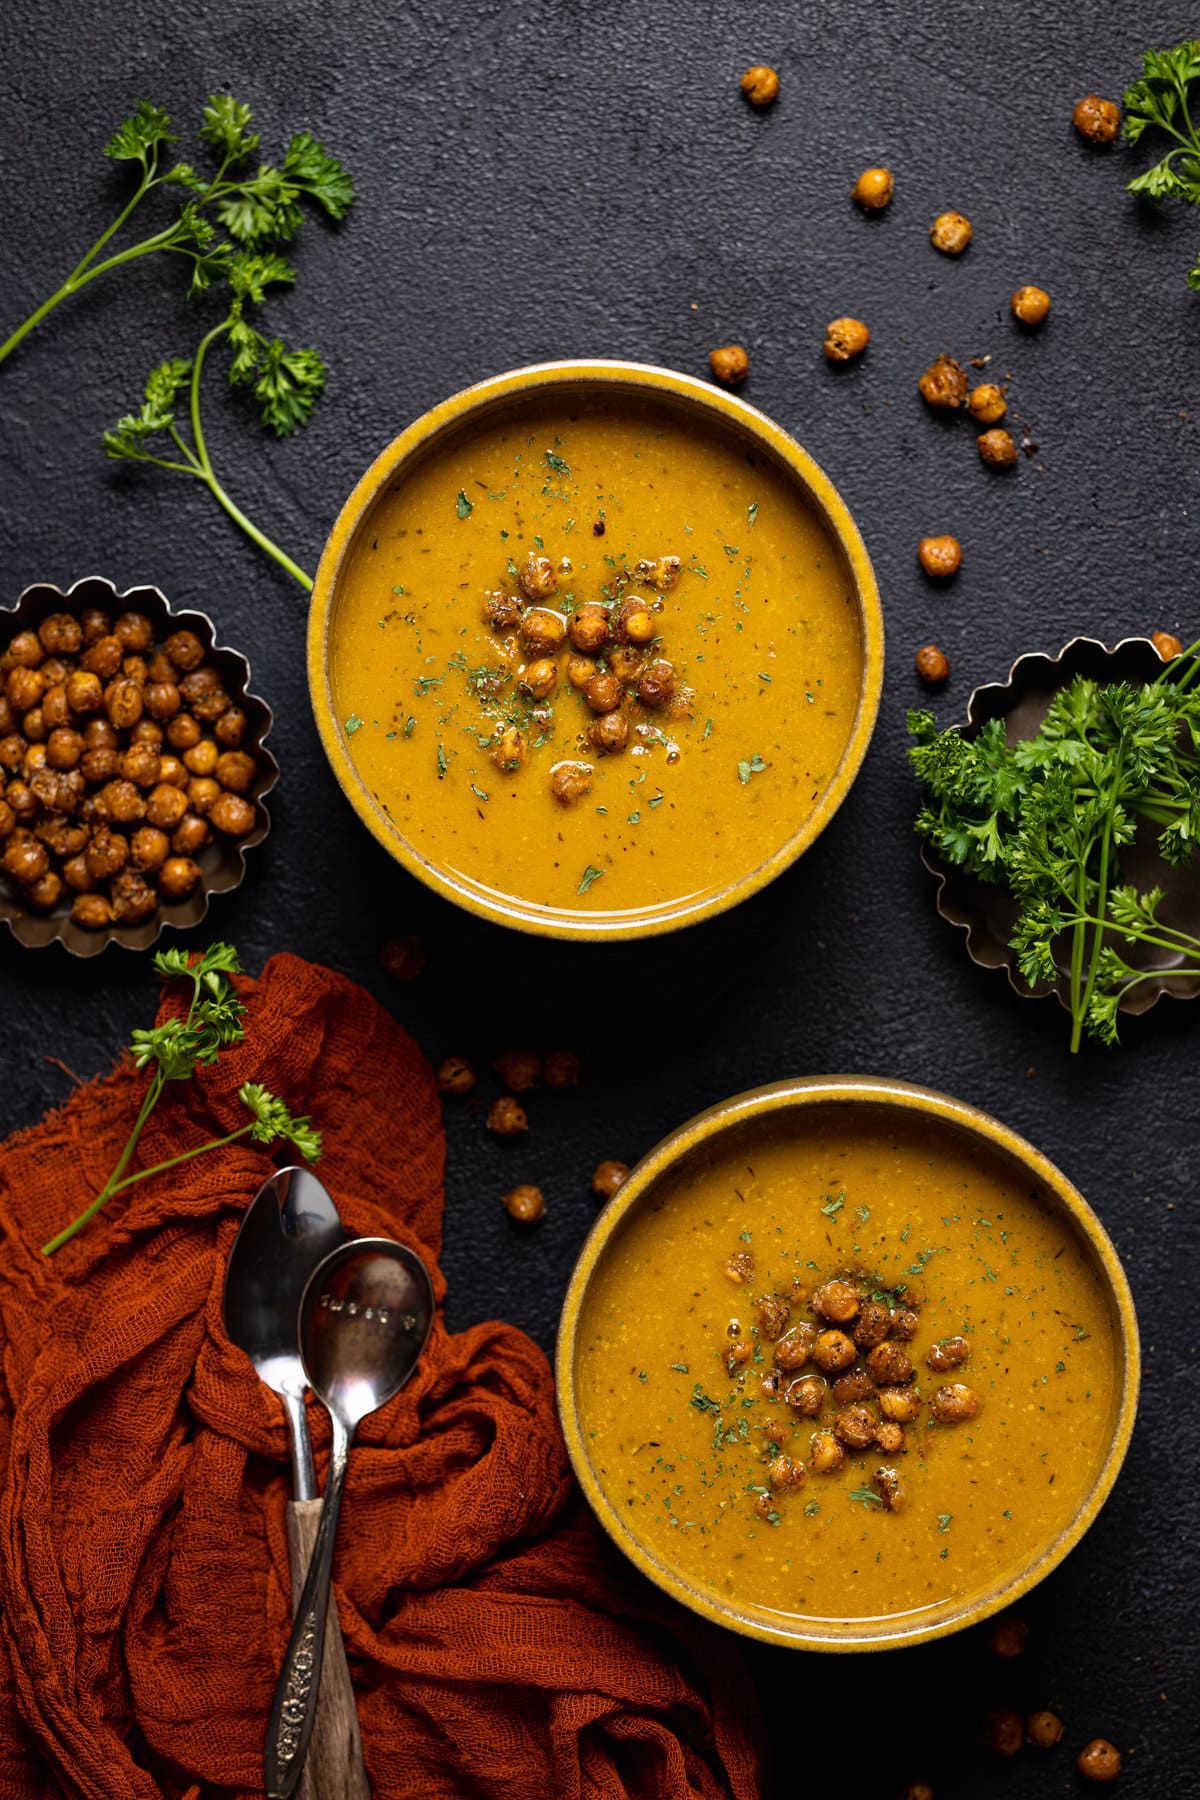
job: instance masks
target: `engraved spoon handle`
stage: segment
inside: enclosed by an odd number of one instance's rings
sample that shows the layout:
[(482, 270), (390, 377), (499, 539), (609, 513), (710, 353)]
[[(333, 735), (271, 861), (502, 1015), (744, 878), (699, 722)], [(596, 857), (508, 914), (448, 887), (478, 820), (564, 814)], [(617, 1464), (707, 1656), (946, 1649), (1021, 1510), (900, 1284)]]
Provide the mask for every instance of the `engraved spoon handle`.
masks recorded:
[(290, 1800), (300, 1780), (315, 1717), (324, 1642), (335, 1534), (351, 1439), (345, 1424), (333, 1413), (331, 1457), (320, 1524), (311, 1561), (278, 1682), (268, 1726), (264, 1760), (265, 1789), (269, 1800)]

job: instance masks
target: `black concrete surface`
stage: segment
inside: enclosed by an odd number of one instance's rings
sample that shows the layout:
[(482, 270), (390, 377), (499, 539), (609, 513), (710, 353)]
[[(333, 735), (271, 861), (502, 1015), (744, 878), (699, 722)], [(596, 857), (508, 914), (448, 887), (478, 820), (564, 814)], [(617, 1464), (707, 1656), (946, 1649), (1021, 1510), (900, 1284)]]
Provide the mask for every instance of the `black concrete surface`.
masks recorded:
[[(462, 918), (394, 867), (359, 826), (327, 771), (310, 717), (303, 668), (305, 596), (184, 479), (105, 463), (99, 432), (137, 398), (148, 364), (195, 341), (195, 317), (163, 263), (139, 264), (66, 306), (0, 370), (0, 594), (96, 571), (210, 610), (277, 711), (274, 828), (242, 887), (197, 935), (234, 938), (251, 967), (286, 947), (365, 981), (433, 1055), (569, 1040), (586, 1056), (578, 1094), (537, 1097), (528, 1145), (506, 1156), (470, 1109), (450, 1113), (446, 1253), (452, 1325), (500, 1313), (551, 1346), (561, 1292), (593, 1213), (586, 1179), (602, 1155), (633, 1159), (694, 1110), (731, 1092), (786, 1074), (851, 1069), (928, 1081), (996, 1113), (1038, 1143), (1091, 1197), (1125, 1258), (1141, 1314), (1147, 1364), (1141, 1416), (1127, 1470), (1092, 1534), (1024, 1608), (1034, 1632), (1020, 1664), (998, 1666), (974, 1638), (870, 1661), (751, 1653), (775, 1752), (773, 1795), (822, 1788), (871, 1797), (924, 1774), (942, 1799), (1073, 1792), (1073, 1748), (1101, 1732), (1127, 1752), (1120, 1792), (1155, 1800), (1198, 1794), (1195, 1680), (1197, 1566), (1195, 1312), (1199, 1007), (1165, 1004), (1125, 1028), (1123, 1049), (1068, 1057), (1063, 1015), (970, 966), (957, 935), (937, 919), (910, 828), (914, 801), (902, 754), (914, 648), (935, 637), (953, 659), (944, 718), (1023, 651), (1155, 628), (1198, 635), (1196, 385), (1200, 300), (1183, 282), (1200, 240), (1200, 217), (1145, 210), (1122, 190), (1144, 154), (1090, 149), (1070, 128), (1071, 105), (1088, 88), (1118, 96), (1148, 43), (1174, 44), (1196, 24), (1182, 4), (955, 3), (834, 8), (657, 0), (327, 6), (312, 0), (163, 9), (8, 1), (0, 25), (0, 329), (16, 323), (59, 281), (119, 204), (123, 182), (99, 149), (124, 110), (151, 93), (189, 135), (207, 91), (227, 87), (253, 104), (267, 147), (308, 127), (352, 167), (361, 196), (344, 230), (305, 228), (297, 289), (273, 310), (282, 332), (328, 352), (330, 387), (303, 438), (276, 446), (212, 379), (207, 400), (213, 451), (239, 501), (310, 570), (343, 497), (379, 447), (429, 405), (479, 376), (544, 357), (613, 354), (704, 373), (709, 347), (735, 338), (750, 348), (748, 397), (789, 427), (828, 470), (858, 517), (881, 580), (890, 660), (878, 733), (857, 786), (835, 824), (800, 865), (738, 914), (642, 950), (546, 946)], [(148, 964), (116, 949), (86, 965), (0, 941), (1, 1126), (29, 1124), (67, 1089), (51, 1053), (85, 1076), (103, 1068), (155, 1002)], [(915, 378), (940, 349), (991, 358), (1038, 453), (999, 479), (978, 462), (969, 425), (929, 415)], [(981, 1710), (1007, 1702), (1060, 1708), (1068, 1730), (1061, 1750), (996, 1769), (971, 1744)], [(871, 322), (872, 347), (861, 364), (833, 371), (819, 353), (824, 322), (847, 311)], [(915, 541), (929, 529), (952, 529), (966, 546), (961, 576), (939, 591), (916, 568)], [(545, 1186), (549, 1216), (536, 1236), (519, 1237), (496, 1203), (515, 1170)], [(401, 989), (376, 968), (380, 942), (407, 930), (425, 935), (429, 973)], [(895, 204), (867, 220), (847, 200), (858, 169), (881, 160), (898, 172)], [(925, 232), (946, 205), (970, 216), (976, 239), (961, 261), (936, 256)], [(1008, 316), (1008, 293), (1029, 279), (1054, 296), (1047, 327), (1023, 334)], [(743, 104), (736, 80), (757, 59), (779, 67), (784, 93), (764, 115)]]

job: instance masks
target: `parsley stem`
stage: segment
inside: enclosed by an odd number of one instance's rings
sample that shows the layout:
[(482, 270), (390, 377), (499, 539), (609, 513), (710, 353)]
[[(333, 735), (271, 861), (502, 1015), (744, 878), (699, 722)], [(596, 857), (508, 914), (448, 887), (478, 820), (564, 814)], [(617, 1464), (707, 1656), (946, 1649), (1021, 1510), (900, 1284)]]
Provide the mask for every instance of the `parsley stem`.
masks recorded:
[(91, 1203), (65, 1227), (42, 1246), (42, 1254), (48, 1257), (53, 1254), (82, 1229), (105, 1204), (116, 1188), (128, 1164), (142, 1132), (160, 1096), (166, 1082), (161, 1070), (156, 1072), (150, 1083), (134, 1125), (119, 1159), (104, 1185)]
[(152, 153), (151, 160), (143, 164), (143, 176), (129, 200), (114, 220), (85, 254), (63, 285), (63, 289), (69, 292), (102, 249), (121, 228), (149, 190), (157, 163), (157, 148)]
[(1072, 1053), (1078, 1050), (1084, 1022), (1095, 985), (1107, 928), (1106, 919), (1108, 898), (1109, 867), (1112, 842), (1114, 812), (1121, 789), (1123, 762), (1122, 748), (1117, 747), (1111, 792), (1102, 835), (1098, 883), (1097, 912), (1100, 921), (1094, 928), (1092, 950), (1085, 987), (1073, 1023), (1071, 1047)]
[(108, 1195), (112, 1196), (141, 1181), (210, 1151), (224, 1147), (249, 1134), (257, 1121), (251, 1118), (246, 1124), (223, 1137), (211, 1139), (191, 1149), (127, 1177), (108, 1188)]

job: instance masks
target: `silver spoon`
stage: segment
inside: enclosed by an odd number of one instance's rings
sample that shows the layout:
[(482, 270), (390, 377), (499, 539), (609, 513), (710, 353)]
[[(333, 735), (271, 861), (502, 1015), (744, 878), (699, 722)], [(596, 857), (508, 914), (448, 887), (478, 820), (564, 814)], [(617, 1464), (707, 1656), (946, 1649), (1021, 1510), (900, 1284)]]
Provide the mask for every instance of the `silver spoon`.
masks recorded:
[(264, 1761), (267, 1800), (289, 1800), (301, 1777), (313, 1724), (323, 1644), (336, 1527), (351, 1441), (360, 1421), (392, 1398), (409, 1378), (427, 1342), (434, 1316), (433, 1284), (421, 1259), (409, 1248), (385, 1238), (361, 1238), (335, 1249), (314, 1272), (305, 1289), (299, 1316), (299, 1345), (309, 1385), (329, 1409), (332, 1425), (331, 1457), (319, 1530), (270, 1715)]

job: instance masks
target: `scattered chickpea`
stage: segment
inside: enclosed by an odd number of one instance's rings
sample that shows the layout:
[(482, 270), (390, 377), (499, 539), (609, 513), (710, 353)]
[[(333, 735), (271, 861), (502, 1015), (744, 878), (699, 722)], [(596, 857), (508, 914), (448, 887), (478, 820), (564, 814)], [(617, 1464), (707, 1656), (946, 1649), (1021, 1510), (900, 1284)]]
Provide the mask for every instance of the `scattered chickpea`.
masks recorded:
[(1179, 637), (1162, 630), (1156, 630), (1151, 635), (1151, 639), (1160, 656), (1165, 662), (1182, 654), (1183, 645)]
[(993, 1621), (988, 1632), (988, 1645), (993, 1654), (1005, 1660), (1011, 1660), (1023, 1654), (1029, 1637), (1029, 1627), (1023, 1619), (1014, 1614), (1006, 1614)]
[(884, 1418), (890, 1422), (900, 1424), (911, 1423), (918, 1417), (921, 1406), (920, 1398), (911, 1386), (881, 1388), (877, 1398), (877, 1403)]
[(553, 1090), (561, 1090), (578, 1086), (580, 1078), (580, 1059), (576, 1053), (568, 1049), (558, 1049), (548, 1053), (543, 1066), (543, 1080), (546, 1087)]
[(836, 1414), (833, 1423), (833, 1431), (838, 1441), (852, 1451), (862, 1451), (870, 1445), (874, 1436), (876, 1421), (870, 1409), (864, 1405), (858, 1404), (844, 1408)]
[(379, 961), (385, 972), (394, 979), (404, 981), (416, 979), (426, 970), (428, 960), (422, 939), (418, 935), (411, 934), (391, 938), (384, 943), (379, 954)]
[(510, 1049), (502, 1052), (493, 1061), (493, 1068), (504, 1084), (515, 1093), (524, 1092), (536, 1087), (540, 1081), (542, 1073), (542, 1060), (536, 1051), (521, 1049)]
[(834, 1324), (843, 1324), (853, 1319), (859, 1312), (860, 1302), (858, 1293), (849, 1282), (835, 1278), (821, 1284), (812, 1295), (811, 1304), (813, 1311)]
[(877, 1425), (873, 1441), (876, 1448), (886, 1455), (895, 1455), (905, 1451), (905, 1441), (903, 1429), (899, 1423), (885, 1419)]
[(577, 650), (592, 655), (608, 643), (611, 633), (607, 610), (600, 603), (590, 602), (579, 607), (571, 616), (568, 622), (568, 634), (572, 643)]
[(848, 361), (862, 354), (868, 346), (871, 333), (865, 322), (846, 316), (831, 321), (826, 327), (823, 345), (824, 354), (828, 360), (836, 362)]
[(627, 747), (629, 736), (629, 721), (624, 713), (615, 710), (594, 718), (587, 732), (589, 741), (599, 750), (610, 753), (619, 753)]
[(620, 706), (622, 695), (621, 685), (615, 676), (606, 671), (600, 671), (591, 677), (584, 691), (585, 701), (593, 713), (601, 715), (613, 712)]
[(545, 1211), (545, 1199), (540, 1189), (530, 1184), (520, 1184), (508, 1192), (503, 1199), (504, 1208), (515, 1222), (524, 1225), (531, 1225), (541, 1221)]
[(547, 600), (556, 594), (558, 586), (557, 574), (553, 563), (549, 557), (531, 552), (518, 571), (517, 578), (519, 588), (526, 599), (532, 603)]
[(982, 460), (991, 467), (1009, 467), (1015, 465), (1018, 459), (1017, 447), (1011, 435), (1005, 428), (995, 428), (982, 433), (977, 440), (977, 447)]
[(955, 574), (961, 565), (962, 557), (961, 545), (951, 534), (921, 538), (918, 547), (918, 559), (924, 572), (932, 578), (945, 579)]
[(566, 624), (561, 614), (542, 607), (534, 607), (524, 614), (519, 634), (531, 656), (538, 659), (552, 656), (560, 649), (566, 636)]
[(646, 667), (639, 678), (637, 689), (639, 699), (648, 707), (659, 708), (666, 705), (675, 694), (677, 682), (672, 664), (665, 659), (657, 658)]
[(746, 379), (749, 369), (749, 361), (747, 351), (739, 345), (730, 344), (713, 350), (709, 357), (711, 373), (716, 380), (725, 386), (736, 386)]
[(791, 1309), (787, 1301), (776, 1294), (760, 1295), (756, 1305), (756, 1320), (761, 1339), (772, 1344), (783, 1335), (790, 1323)]
[(624, 687), (632, 686), (639, 678), (643, 665), (643, 657), (641, 651), (632, 644), (617, 643), (608, 653), (609, 670), (614, 674)]
[(890, 1466), (881, 1466), (873, 1472), (872, 1480), (883, 1502), (885, 1510), (892, 1512), (900, 1512), (907, 1505), (908, 1497), (907, 1485), (899, 1471)]
[(889, 1334), (891, 1321), (887, 1308), (878, 1302), (869, 1301), (863, 1304), (852, 1329), (852, 1334), (855, 1344), (861, 1349), (870, 1349), (885, 1340)]
[(629, 1176), (630, 1168), (622, 1162), (608, 1158), (599, 1164), (593, 1173), (591, 1180), (591, 1191), (596, 1198), (602, 1201), (608, 1201), (617, 1193)]
[(835, 1473), (843, 1467), (846, 1459), (844, 1450), (831, 1431), (818, 1431), (812, 1435), (809, 1462), (809, 1468), (813, 1474), (827, 1475)]
[(1121, 1773), (1122, 1755), (1111, 1742), (1102, 1738), (1097, 1738), (1090, 1741), (1079, 1754), (1076, 1760), (1077, 1771), (1084, 1779), (1094, 1783), (1105, 1783), (1115, 1780)]
[(1020, 1714), (1012, 1708), (990, 1710), (985, 1716), (980, 1735), (983, 1747), (1002, 1757), (1016, 1756), (1023, 1747), (1025, 1739), (1024, 1724)]
[(968, 409), (975, 422), (989, 426), (998, 423), (1008, 410), (1004, 389), (996, 383), (979, 383), (970, 393), (968, 399)]
[(938, 215), (930, 229), (931, 242), (936, 249), (944, 254), (956, 256), (962, 254), (971, 242), (972, 228), (968, 219), (958, 211), (950, 210)]
[(774, 69), (766, 65), (754, 65), (746, 69), (740, 80), (741, 90), (752, 105), (761, 108), (772, 104), (778, 96), (780, 88), (779, 76)]
[(933, 1416), (939, 1423), (950, 1424), (966, 1422), (976, 1418), (982, 1409), (982, 1401), (974, 1390), (962, 1383), (952, 1383), (938, 1388), (935, 1392), (932, 1403)]
[(893, 196), (895, 183), (891, 171), (884, 167), (870, 167), (860, 174), (851, 192), (852, 200), (865, 210), (876, 211), (884, 209), (890, 202)]
[(947, 679), (950, 673), (950, 665), (948, 657), (937, 645), (929, 644), (919, 649), (916, 654), (915, 661), (916, 670), (920, 678), (929, 685), (939, 685)]
[(1049, 1711), (1035, 1711), (1027, 1716), (1025, 1723), (1027, 1742), (1036, 1748), (1047, 1749), (1055, 1747), (1062, 1738), (1064, 1729), (1062, 1720), (1054, 1713)]
[(913, 1378), (913, 1364), (908, 1355), (895, 1343), (885, 1342), (872, 1349), (866, 1357), (867, 1372), (877, 1385), (885, 1387), (901, 1387)]
[(496, 1137), (507, 1138), (518, 1136), (528, 1129), (528, 1120), (524, 1109), (516, 1099), (509, 1096), (502, 1096), (492, 1103), (487, 1116), (487, 1127)]
[(524, 766), (527, 755), (527, 746), (525, 736), (516, 725), (508, 725), (499, 734), (490, 752), (492, 760), (500, 771), (507, 773), (518, 771)]
[(941, 408), (958, 408), (966, 402), (968, 393), (968, 383), (966, 373), (954, 358), (941, 353), (921, 376), (918, 383), (920, 393), (929, 405)]
[(790, 1328), (774, 1345), (773, 1360), (776, 1367), (789, 1373), (805, 1365), (812, 1355), (817, 1338), (816, 1328), (807, 1321)]
[(819, 1334), (811, 1352), (813, 1361), (825, 1372), (836, 1372), (846, 1369), (856, 1360), (856, 1348), (852, 1341), (845, 1333), (838, 1330), (827, 1330)]
[(1048, 314), (1051, 304), (1050, 296), (1046, 291), (1034, 285), (1026, 284), (1017, 289), (1011, 297), (1011, 309), (1017, 320), (1023, 324), (1034, 326), (1042, 323)]
[(223, 791), (208, 810), (207, 818), (217, 830), (228, 836), (241, 837), (249, 833), (255, 823), (255, 807), (242, 796)]
[(790, 1383), (784, 1394), (785, 1403), (803, 1417), (817, 1417), (822, 1410), (828, 1385), (821, 1376), (808, 1375)]
[[(166, 859), (159, 873), (159, 888), (164, 897), (172, 902), (186, 898), (199, 883), (202, 873), (197, 863), (188, 856), (176, 855)], [(130, 907), (127, 899), (125, 917), (129, 919)]]
[(466, 1058), (454, 1055), (443, 1060), (437, 1071), (437, 1084), (439, 1092), (448, 1097), (461, 1098), (474, 1090), (477, 1078), (474, 1069)]
[(1120, 109), (1115, 102), (1103, 98), (1091, 91), (1077, 102), (1073, 110), (1072, 120), (1077, 132), (1094, 143), (1107, 144), (1112, 142), (1117, 135), (1121, 121)]
[(970, 1344), (965, 1337), (957, 1335), (946, 1338), (932, 1346), (926, 1357), (926, 1365), (932, 1371), (940, 1374), (961, 1366), (969, 1360), (970, 1352)]
[(522, 689), (538, 700), (546, 698), (557, 688), (558, 678), (558, 669), (556, 663), (549, 657), (537, 659), (526, 666), (520, 682)]
[(591, 764), (567, 760), (554, 765), (550, 772), (549, 786), (554, 798), (565, 806), (577, 805), (590, 791), (593, 769)]
[(798, 1462), (788, 1455), (781, 1453), (772, 1460), (768, 1472), (768, 1481), (773, 1490), (780, 1491), (803, 1487), (807, 1479), (807, 1472), (803, 1462)]

